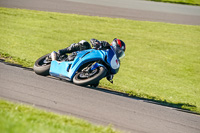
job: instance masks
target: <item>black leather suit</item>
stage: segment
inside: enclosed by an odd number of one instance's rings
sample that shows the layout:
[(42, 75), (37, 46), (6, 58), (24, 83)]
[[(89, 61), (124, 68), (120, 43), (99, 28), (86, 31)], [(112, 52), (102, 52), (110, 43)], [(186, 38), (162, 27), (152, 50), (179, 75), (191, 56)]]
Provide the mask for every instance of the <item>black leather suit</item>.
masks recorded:
[[(58, 54), (61, 55), (68, 53), (72, 53), (72, 52), (85, 50), (90, 49), (92, 48), (90, 44), (86, 41), (82, 40), (84, 41), (80, 41), (79, 43), (74, 43), (69, 46), (69, 47), (62, 49), (58, 51)], [(93, 47), (93, 48), (98, 49), (105, 49), (109, 48), (110, 44), (108, 42), (104, 41), (99, 41), (96, 39), (91, 39), (90, 41)]]

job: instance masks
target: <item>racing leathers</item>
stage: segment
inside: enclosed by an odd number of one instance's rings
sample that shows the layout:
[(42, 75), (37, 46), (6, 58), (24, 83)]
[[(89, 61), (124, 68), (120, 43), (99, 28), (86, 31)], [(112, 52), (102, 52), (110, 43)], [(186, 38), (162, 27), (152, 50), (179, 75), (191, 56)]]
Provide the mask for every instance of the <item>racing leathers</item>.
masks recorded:
[[(69, 47), (62, 49), (58, 51), (58, 54), (61, 55), (68, 53), (72, 53), (72, 52), (85, 50), (90, 49), (92, 48), (91, 46), (87, 41), (83, 40), (78, 43), (74, 43), (69, 46)], [(105, 49), (110, 47), (110, 44), (108, 42), (104, 41), (99, 41), (96, 39), (91, 39), (90, 41), (93, 47), (94, 48), (97, 49)]]

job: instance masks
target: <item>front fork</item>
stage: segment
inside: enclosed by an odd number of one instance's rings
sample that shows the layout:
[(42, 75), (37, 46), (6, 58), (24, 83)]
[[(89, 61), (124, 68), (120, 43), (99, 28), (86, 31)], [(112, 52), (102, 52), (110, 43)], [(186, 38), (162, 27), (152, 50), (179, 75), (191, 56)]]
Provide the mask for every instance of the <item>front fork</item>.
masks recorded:
[[(104, 67), (105, 69), (105, 66), (96, 62), (97, 63), (95, 63), (91, 66), (91, 70), (93, 70), (100, 66)], [(109, 82), (113, 84), (113, 79), (114, 75), (112, 74), (110, 74), (106, 77)], [(107, 69), (107, 68), (106, 67), (106, 69)]]

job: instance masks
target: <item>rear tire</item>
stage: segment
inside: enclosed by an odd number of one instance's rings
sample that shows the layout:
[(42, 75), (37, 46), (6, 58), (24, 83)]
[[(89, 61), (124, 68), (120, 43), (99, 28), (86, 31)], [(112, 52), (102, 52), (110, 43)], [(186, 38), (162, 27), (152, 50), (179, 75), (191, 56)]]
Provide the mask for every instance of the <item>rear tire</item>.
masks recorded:
[(46, 54), (48, 55), (45, 55), (39, 58), (35, 63), (33, 68), (36, 74), (40, 75), (45, 76), (49, 75), (50, 63), (46, 64), (45, 65), (44, 61), (46, 58), (47, 57), (51, 54)]
[(73, 81), (75, 84), (83, 86), (96, 84), (97, 83), (103, 78), (104, 78), (107, 72), (105, 68), (103, 67), (97, 67), (99, 68), (95, 68), (99, 70), (95, 73), (96, 74), (91, 77), (85, 78), (81, 78), (81, 76), (79, 76), (83, 73), (82, 71), (77, 73), (74, 77), (73, 80)]

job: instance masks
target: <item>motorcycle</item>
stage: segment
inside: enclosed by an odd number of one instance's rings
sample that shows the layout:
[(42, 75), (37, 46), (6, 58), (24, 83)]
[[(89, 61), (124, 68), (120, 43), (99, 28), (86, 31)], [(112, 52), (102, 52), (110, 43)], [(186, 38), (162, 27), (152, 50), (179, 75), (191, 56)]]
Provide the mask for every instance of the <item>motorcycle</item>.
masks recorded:
[[(34, 65), (34, 69), (35, 73), (41, 75), (46, 76), (50, 74), (52, 76), (62, 79), (70, 81), (77, 85), (85, 86), (89, 85), (92, 87), (97, 87), (99, 84), (99, 82), (102, 78), (107, 77), (107, 81), (108, 80), (112, 83), (113, 83), (112, 79), (113, 77), (112, 75), (116, 74), (119, 70), (120, 64), (119, 59), (118, 59), (112, 46), (111, 45), (109, 49), (95, 50), (97, 49), (91, 49), (80, 51), (74, 52), (70, 55), (64, 55), (60, 56), (57, 60), (52, 60), (51, 58), (51, 54), (48, 54), (41, 57), (36, 61)], [(70, 58), (73, 57), (75, 58)]]

